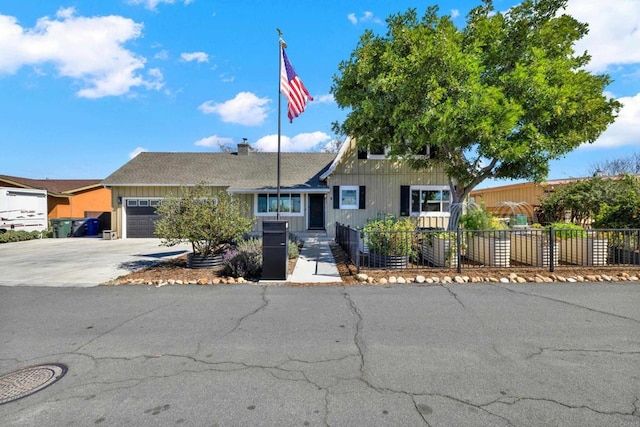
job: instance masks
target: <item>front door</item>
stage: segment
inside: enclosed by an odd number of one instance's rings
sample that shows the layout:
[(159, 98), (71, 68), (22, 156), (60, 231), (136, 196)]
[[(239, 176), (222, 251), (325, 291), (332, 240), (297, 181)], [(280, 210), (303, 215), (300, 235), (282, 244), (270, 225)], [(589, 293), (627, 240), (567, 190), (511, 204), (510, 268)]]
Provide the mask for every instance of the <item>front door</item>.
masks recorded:
[(324, 204), (325, 194), (309, 194), (309, 229), (321, 230), (325, 230), (324, 208)]

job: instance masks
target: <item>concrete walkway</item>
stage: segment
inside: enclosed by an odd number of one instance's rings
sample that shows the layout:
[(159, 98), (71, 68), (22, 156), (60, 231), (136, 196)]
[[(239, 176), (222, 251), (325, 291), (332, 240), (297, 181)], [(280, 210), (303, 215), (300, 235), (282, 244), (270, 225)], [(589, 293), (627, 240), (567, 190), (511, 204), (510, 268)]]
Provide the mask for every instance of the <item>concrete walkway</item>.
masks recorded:
[(295, 267), (288, 280), (289, 283), (321, 283), (342, 282), (341, 278), (339, 274), (329, 245), (330, 239), (326, 237), (310, 237), (305, 240)]

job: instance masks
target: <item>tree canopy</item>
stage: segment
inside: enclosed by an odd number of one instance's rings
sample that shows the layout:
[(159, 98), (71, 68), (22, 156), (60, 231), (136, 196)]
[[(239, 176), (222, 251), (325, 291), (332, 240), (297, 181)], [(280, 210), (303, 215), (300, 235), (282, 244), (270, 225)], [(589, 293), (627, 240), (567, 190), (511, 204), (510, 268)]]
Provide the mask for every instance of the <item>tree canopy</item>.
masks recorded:
[[(495, 12), (491, 0), (484, 0), (482, 4), (469, 12), (465, 28), (457, 28), (448, 16), (438, 16), (438, 7), (429, 7), (420, 20), (415, 9), (387, 18), (388, 32), (383, 36), (366, 30), (349, 59), (341, 62), (331, 90), (339, 106), (351, 109), (344, 122), (334, 124), (336, 133), (355, 137), (360, 147), (386, 146), (390, 157), (409, 159), (416, 169), (427, 169), (439, 164), (448, 176), (454, 203), (462, 200), (475, 187), (486, 178), (543, 180), (547, 176), (549, 161), (563, 156), (583, 143), (592, 143), (613, 122), (621, 105), (602, 93), (611, 80), (608, 75), (595, 75), (583, 69), (590, 59), (588, 53), (575, 53), (574, 44), (588, 32), (587, 25), (562, 12), (568, 0), (527, 0), (504, 13)], [(432, 155), (415, 157), (428, 146)]]

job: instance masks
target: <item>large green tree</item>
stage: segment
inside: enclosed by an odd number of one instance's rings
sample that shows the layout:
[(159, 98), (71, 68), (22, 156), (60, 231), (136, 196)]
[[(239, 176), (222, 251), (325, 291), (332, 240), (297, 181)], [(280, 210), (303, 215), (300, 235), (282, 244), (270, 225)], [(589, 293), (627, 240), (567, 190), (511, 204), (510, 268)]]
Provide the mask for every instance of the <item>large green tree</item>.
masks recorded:
[[(585, 70), (590, 58), (587, 53), (576, 53), (573, 45), (587, 33), (588, 26), (561, 12), (566, 7), (567, 0), (528, 0), (504, 13), (494, 11), (491, 0), (487, 0), (469, 13), (465, 28), (457, 28), (448, 16), (438, 16), (438, 7), (430, 7), (420, 20), (415, 9), (389, 17), (387, 34), (382, 36), (366, 30), (348, 61), (341, 62), (332, 87), (332, 92), (339, 106), (351, 110), (344, 122), (335, 124), (335, 132), (355, 137), (361, 148), (387, 146), (390, 157), (410, 159), (415, 168), (425, 170), (439, 164), (449, 177), (454, 203), (462, 201), (471, 190), (486, 178), (543, 180), (547, 176), (549, 161), (563, 156), (583, 143), (591, 143), (613, 122), (621, 105), (603, 94), (603, 90), (611, 81), (608, 75), (595, 75)], [(432, 155), (418, 158), (413, 154), (424, 152), (427, 145)]]

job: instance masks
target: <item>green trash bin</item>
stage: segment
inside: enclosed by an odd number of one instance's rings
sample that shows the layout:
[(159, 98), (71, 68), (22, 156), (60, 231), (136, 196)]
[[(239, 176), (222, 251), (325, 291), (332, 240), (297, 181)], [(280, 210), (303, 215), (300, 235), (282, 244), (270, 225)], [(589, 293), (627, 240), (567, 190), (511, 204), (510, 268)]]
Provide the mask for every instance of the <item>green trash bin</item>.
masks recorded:
[(55, 219), (50, 219), (53, 231), (53, 238), (66, 238), (71, 236), (73, 220), (68, 218), (59, 218)]

